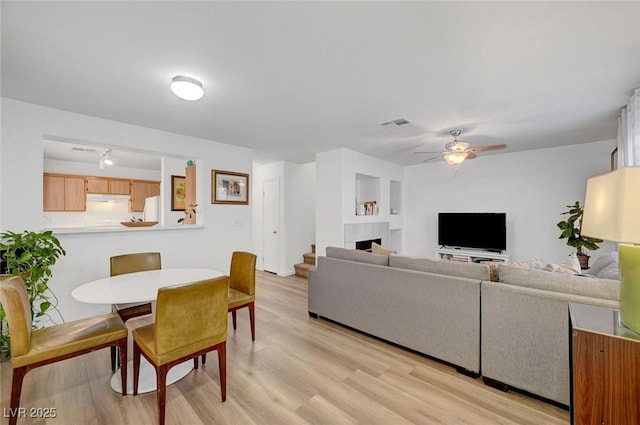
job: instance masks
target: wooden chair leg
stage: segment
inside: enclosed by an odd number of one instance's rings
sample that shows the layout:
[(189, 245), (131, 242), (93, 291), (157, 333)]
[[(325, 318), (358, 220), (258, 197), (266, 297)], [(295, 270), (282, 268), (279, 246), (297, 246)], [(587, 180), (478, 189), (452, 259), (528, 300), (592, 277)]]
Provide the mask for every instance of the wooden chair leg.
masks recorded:
[(233, 329), (236, 330), (236, 312), (234, 309), (232, 312), (232, 319)]
[(115, 372), (117, 367), (116, 365), (117, 359), (117, 349), (115, 346), (111, 346), (113, 347), (110, 347), (111, 357), (111, 366), (112, 372)]
[(158, 411), (159, 425), (165, 425), (165, 413), (166, 391), (166, 377), (168, 370), (166, 365), (162, 365), (157, 367), (156, 366), (157, 382), (157, 393)]
[(222, 402), (226, 401), (226, 341), (220, 344), (217, 350), (218, 352), (219, 368), (220, 382), (221, 394)]
[(251, 333), (252, 337), (252, 341), (255, 341), (255, 319), (254, 304), (253, 302), (249, 304), (248, 304), (250, 319)]
[[(127, 338), (125, 337), (119, 341), (118, 345), (118, 349), (120, 356), (120, 366), (122, 385), (121, 384), (122, 390), (122, 394), (124, 397), (127, 393), (127, 372), (128, 367), (127, 362)], [(114, 347), (110, 347), (113, 349)]]
[(19, 403), (20, 399), (23, 380), (27, 370), (25, 367), (14, 368), (12, 375), (12, 385), (10, 405), (9, 418), (9, 425), (16, 425), (18, 417), (19, 411)]
[(140, 360), (141, 352), (139, 347), (134, 339), (133, 352), (133, 374), (134, 372), (133, 380), (133, 395), (136, 396), (138, 392), (138, 382), (139, 378)]

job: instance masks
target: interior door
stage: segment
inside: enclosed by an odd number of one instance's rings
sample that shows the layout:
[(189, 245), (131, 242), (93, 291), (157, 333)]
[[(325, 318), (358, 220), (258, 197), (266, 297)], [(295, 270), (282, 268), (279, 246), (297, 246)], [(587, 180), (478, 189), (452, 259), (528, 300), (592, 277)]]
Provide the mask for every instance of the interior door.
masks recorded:
[(278, 271), (279, 247), (279, 180), (268, 180), (263, 183), (263, 270), (275, 273)]

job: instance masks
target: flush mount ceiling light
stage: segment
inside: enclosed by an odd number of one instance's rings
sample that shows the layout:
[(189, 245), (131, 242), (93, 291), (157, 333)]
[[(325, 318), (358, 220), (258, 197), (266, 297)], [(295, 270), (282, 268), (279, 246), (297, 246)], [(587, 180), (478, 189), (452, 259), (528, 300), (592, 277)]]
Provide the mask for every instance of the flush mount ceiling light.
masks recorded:
[(114, 157), (111, 151), (111, 149), (107, 149), (100, 157), (99, 164), (100, 169), (104, 169), (112, 166), (115, 164)]
[(197, 100), (203, 97), (204, 93), (203, 86), (201, 82), (193, 78), (184, 76), (176, 76), (172, 79), (171, 88), (172, 92), (181, 99), (190, 101)]

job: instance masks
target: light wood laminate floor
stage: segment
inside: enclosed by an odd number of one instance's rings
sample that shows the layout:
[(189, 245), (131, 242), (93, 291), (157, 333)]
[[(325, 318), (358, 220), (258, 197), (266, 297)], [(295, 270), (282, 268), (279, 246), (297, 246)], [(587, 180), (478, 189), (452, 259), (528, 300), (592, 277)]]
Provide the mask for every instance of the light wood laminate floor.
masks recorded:
[[(348, 424), (387, 424), (516, 425), (567, 424), (570, 418), (567, 411), (517, 393), (504, 393), (486, 386), (482, 382), (459, 374), (451, 367), (323, 320), (310, 319), (307, 312), (307, 281), (298, 277), (281, 278), (267, 273), (257, 272), (256, 341), (251, 343), (247, 309), (238, 311), (238, 330), (233, 332), (230, 319), (227, 346), (227, 401), (221, 403), (216, 353), (209, 353), (207, 364), (167, 389), (166, 424)], [(21, 418), (17, 424), (66, 425), (157, 424), (156, 393), (122, 397), (110, 389), (109, 382), (111, 374), (108, 348), (94, 353), (34, 370), (25, 376), (21, 406), (27, 409), (56, 408), (56, 419)], [(11, 367), (9, 361), (2, 361), (1, 366), (1, 388), (2, 424), (6, 424), (11, 383)]]

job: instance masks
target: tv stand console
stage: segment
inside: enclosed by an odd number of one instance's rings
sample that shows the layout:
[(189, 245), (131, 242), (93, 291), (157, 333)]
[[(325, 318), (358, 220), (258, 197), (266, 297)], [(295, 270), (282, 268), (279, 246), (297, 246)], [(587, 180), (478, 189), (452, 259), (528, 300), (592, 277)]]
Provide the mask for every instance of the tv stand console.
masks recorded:
[(465, 262), (471, 262), (478, 263), (484, 261), (508, 261), (510, 256), (506, 253), (501, 253), (483, 250), (448, 248), (441, 248), (436, 250), (436, 257), (447, 260)]

